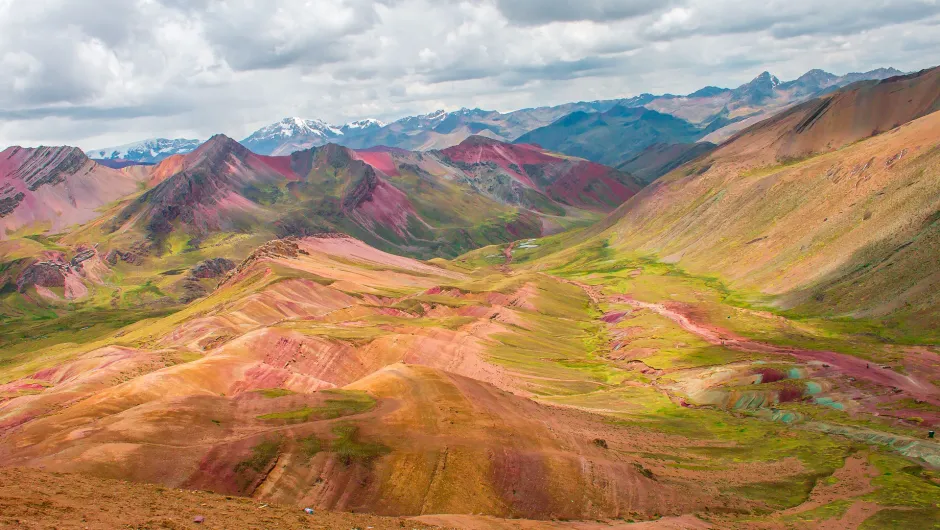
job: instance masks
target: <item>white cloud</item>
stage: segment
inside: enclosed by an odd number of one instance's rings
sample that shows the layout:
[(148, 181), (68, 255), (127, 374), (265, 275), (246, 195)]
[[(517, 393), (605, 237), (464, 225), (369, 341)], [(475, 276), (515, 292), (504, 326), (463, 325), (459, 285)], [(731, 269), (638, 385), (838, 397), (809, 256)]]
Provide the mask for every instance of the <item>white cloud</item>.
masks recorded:
[(617, 0), (381, 0), (0, 0), (0, 145), (69, 143), (88, 148), (157, 136), (207, 137), (218, 131), (240, 138), (259, 126), (292, 114), (337, 122), (368, 117), (390, 120), (404, 115), (470, 106), (505, 110), (577, 100), (623, 97), (645, 92), (687, 93), (705, 85), (736, 86), (767, 68), (785, 80), (817, 67), (841, 73), (889, 65), (910, 71), (940, 62), (940, 4), (935, 0), (857, 0), (849, 10), (843, 4), (798, 0), (747, 2), (724, 0), (623, 1)]

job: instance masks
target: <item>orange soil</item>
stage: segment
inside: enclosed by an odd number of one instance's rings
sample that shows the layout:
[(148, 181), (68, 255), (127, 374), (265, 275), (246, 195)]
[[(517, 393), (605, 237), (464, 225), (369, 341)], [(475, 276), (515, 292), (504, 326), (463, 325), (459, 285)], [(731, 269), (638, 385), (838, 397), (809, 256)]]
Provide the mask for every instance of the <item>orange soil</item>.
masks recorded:
[[(70, 474), (51, 473), (28, 469), (0, 468), (0, 528), (34, 530), (53, 528), (64, 530), (111, 530), (116, 528), (189, 529), (203, 528), (233, 530), (371, 528), (378, 530), (422, 529), (433, 527), (421, 522), (400, 518), (347, 513), (318, 511), (312, 515), (305, 514), (300, 507), (266, 503), (242, 497), (228, 497), (203, 491), (185, 490)], [(202, 524), (193, 523), (196, 516), (205, 517)]]

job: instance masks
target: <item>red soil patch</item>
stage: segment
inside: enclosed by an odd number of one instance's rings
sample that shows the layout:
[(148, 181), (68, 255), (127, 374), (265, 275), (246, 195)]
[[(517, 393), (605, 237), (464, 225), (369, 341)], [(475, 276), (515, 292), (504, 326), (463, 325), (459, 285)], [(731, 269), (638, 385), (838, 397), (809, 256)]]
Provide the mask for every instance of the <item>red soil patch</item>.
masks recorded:
[(524, 144), (518, 145), (504, 143), (479, 137), (472, 137), (460, 144), (441, 151), (444, 156), (451, 160), (467, 164), (494, 163), (517, 178), (520, 182), (535, 189), (535, 185), (523, 169), (524, 165), (558, 164), (562, 159), (531, 145)]
[(302, 177), (296, 174), (291, 167), (291, 157), (287, 156), (272, 156), (254, 155), (259, 162), (272, 169), (286, 178), (293, 181), (302, 180)]
[(613, 324), (620, 322), (626, 315), (630, 314), (630, 311), (615, 311), (606, 313), (601, 319), (604, 323)]
[(589, 197), (599, 204), (610, 204), (619, 205), (635, 195), (640, 189), (639, 185), (627, 186), (611, 177), (611, 168), (591, 162), (580, 162), (568, 170), (564, 175), (549, 186), (547, 190), (551, 197), (563, 197), (567, 203), (585, 206), (583, 197)]
[(380, 180), (377, 184), (369, 193), (368, 197), (357, 205), (351, 216), (361, 222), (364, 226), (374, 228), (377, 224), (393, 231), (399, 236), (404, 237), (408, 230), (409, 218), (418, 218), (414, 208), (406, 194), (384, 180)]
[(178, 155), (173, 155), (165, 159), (151, 169), (148, 185), (152, 187), (160, 183), (184, 169), (186, 157), (179, 153)]
[(780, 390), (778, 394), (778, 401), (782, 403), (800, 401), (803, 396), (803, 389), (793, 385), (789, 385)]
[(400, 174), (396, 164), (390, 152), (384, 151), (354, 151), (357, 157), (361, 160), (387, 176), (399, 176)]
[(755, 371), (762, 376), (761, 383), (771, 383), (787, 379), (787, 375), (781, 371), (771, 368), (760, 368)]

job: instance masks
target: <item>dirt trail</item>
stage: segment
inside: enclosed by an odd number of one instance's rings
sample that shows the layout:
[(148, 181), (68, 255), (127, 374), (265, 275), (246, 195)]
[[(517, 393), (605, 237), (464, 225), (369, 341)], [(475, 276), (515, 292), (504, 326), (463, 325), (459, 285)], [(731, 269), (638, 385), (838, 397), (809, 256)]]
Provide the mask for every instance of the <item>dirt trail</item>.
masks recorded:
[(503, 249), (503, 254), (505, 259), (503, 264), (499, 266), (499, 269), (506, 274), (512, 274), (510, 266), (513, 260), (512, 252), (517, 243), (518, 242), (513, 241)]
[(513, 262), (513, 257), (512, 252), (517, 243), (514, 241), (509, 244), (503, 251), (504, 257), (505, 255), (505, 260), (504, 265), (509, 265)]
[(652, 303), (636, 300), (628, 295), (619, 294), (604, 296), (599, 287), (549, 275), (558, 281), (580, 287), (595, 304), (605, 301), (612, 303), (625, 304), (635, 308), (650, 310), (673, 321), (685, 330), (712, 344), (739, 351), (784, 355), (790, 355), (806, 362), (820, 362), (834, 368), (844, 375), (866, 380), (881, 386), (900, 390), (915, 398), (940, 406), (940, 397), (936, 387), (927, 380), (902, 374), (863, 359), (831, 351), (813, 350), (773, 345), (739, 336), (725, 329), (692, 320), (688, 315), (660, 303)]

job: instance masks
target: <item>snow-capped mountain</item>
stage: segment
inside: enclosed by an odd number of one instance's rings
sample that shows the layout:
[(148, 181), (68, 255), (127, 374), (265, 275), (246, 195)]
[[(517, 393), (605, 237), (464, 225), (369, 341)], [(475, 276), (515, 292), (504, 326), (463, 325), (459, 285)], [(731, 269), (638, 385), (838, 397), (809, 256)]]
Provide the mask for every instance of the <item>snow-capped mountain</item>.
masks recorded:
[(359, 133), (365, 131), (378, 129), (383, 127), (387, 124), (378, 120), (369, 118), (370, 119), (359, 120), (348, 123), (341, 127), (341, 131), (346, 135)]
[(339, 142), (347, 137), (353, 137), (382, 128), (386, 124), (374, 119), (365, 119), (351, 122), (341, 126), (329, 124), (320, 120), (313, 120), (291, 117), (260, 129), (244, 139), (241, 143), (256, 153), (266, 155), (282, 155), (331, 142)]
[(393, 125), (398, 125), (407, 128), (418, 128), (422, 129), (427, 128), (432, 128), (448, 117), (447, 111), (440, 109), (425, 115), (409, 116), (395, 121)]
[(240, 142), (257, 154), (272, 155), (286, 154), (290, 152), (324, 144), (344, 134), (342, 128), (324, 122), (320, 120), (311, 120), (294, 117), (290, 117), (273, 124), (263, 127)]
[(90, 150), (85, 153), (89, 158), (108, 160), (124, 160), (145, 163), (155, 163), (176, 154), (184, 154), (193, 151), (200, 145), (200, 141), (195, 139), (177, 139), (155, 138), (113, 147)]

